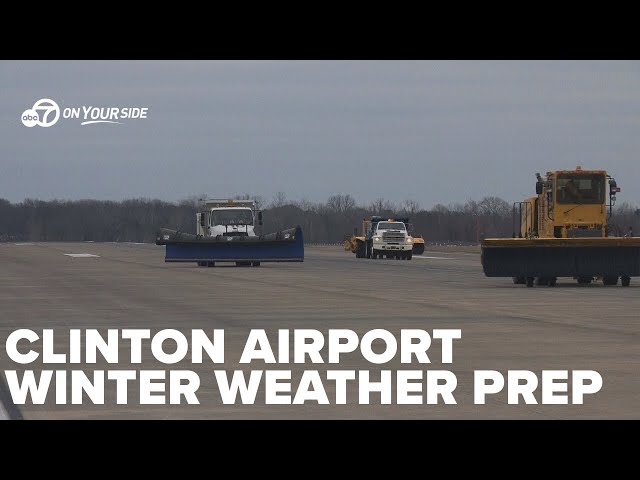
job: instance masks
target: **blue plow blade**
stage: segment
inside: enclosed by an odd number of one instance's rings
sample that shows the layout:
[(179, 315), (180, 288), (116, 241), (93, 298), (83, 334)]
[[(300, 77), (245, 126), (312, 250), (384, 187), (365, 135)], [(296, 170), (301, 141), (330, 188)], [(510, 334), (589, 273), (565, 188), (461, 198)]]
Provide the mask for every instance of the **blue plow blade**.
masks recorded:
[(164, 229), (160, 231), (156, 239), (156, 245), (165, 245), (165, 262), (304, 262), (304, 243), (302, 229), (298, 227), (254, 237), (239, 236), (231, 237), (205, 237)]

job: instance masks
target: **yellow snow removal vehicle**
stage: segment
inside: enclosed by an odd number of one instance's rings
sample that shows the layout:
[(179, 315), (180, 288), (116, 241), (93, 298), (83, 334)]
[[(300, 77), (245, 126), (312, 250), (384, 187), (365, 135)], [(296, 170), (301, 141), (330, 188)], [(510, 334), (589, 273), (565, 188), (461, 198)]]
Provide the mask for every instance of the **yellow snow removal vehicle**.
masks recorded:
[(513, 204), (513, 238), (486, 238), (481, 241), (481, 263), (486, 277), (511, 277), (516, 284), (556, 286), (558, 277), (570, 277), (582, 285), (601, 279), (604, 285), (617, 285), (619, 280), (624, 287), (629, 286), (631, 277), (640, 275), (640, 237), (633, 237), (632, 232), (622, 233), (609, 223), (619, 188), (615, 180), (603, 170), (584, 170), (579, 166), (574, 170), (562, 170), (547, 172), (546, 179), (537, 174), (536, 195)]

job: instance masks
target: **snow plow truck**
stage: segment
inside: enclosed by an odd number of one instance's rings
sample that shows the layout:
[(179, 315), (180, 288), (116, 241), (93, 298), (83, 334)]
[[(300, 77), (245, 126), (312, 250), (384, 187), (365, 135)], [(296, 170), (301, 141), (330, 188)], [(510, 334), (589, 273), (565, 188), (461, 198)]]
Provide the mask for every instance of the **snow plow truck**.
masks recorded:
[(202, 202), (200, 210), (196, 215), (196, 235), (164, 228), (159, 231), (156, 237), (156, 245), (165, 245), (165, 262), (193, 262), (202, 267), (213, 267), (219, 262), (235, 262), (236, 266), (259, 266), (264, 262), (304, 262), (304, 244), (301, 226), (263, 235), (256, 235), (255, 227), (262, 224), (263, 213), (257, 207), (256, 202), (252, 200), (210, 199)]
[(601, 280), (604, 285), (617, 285), (619, 281), (623, 287), (628, 287), (632, 276), (640, 276), (640, 237), (634, 237), (631, 231), (624, 233), (610, 222), (617, 194), (620, 190), (615, 179), (602, 170), (584, 170), (579, 166), (572, 170), (547, 171), (545, 179), (537, 173), (536, 195), (514, 204), (513, 209), (513, 238), (488, 238), (481, 241), (481, 262), (486, 277), (512, 277), (514, 284), (555, 286), (559, 277), (570, 277), (582, 285)]

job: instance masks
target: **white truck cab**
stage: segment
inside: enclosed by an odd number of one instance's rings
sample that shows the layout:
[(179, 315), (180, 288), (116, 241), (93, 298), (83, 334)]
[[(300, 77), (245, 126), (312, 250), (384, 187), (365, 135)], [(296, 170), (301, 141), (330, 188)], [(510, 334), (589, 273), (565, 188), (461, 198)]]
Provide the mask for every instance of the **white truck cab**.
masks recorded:
[(232, 236), (256, 236), (255, 229), (255, 225), (262, 225), (262, 212), (257, 210), (257, 206), (254, 200), (206, 200), (203, 204), (202, 211), (197, 213), (197, 235), (214, 237), (219, 236), (231, 237)]
[(411, 236), (408, 232), (405, 223), (390, 219), (388, 220), (380, 220), (373, 226), (372, 239), (371, 256), (375, 259), (379, 257), (382, 258), (386, 255), (389, 258), (405, 259), (410, 260), (412, 256), (413, 240)]

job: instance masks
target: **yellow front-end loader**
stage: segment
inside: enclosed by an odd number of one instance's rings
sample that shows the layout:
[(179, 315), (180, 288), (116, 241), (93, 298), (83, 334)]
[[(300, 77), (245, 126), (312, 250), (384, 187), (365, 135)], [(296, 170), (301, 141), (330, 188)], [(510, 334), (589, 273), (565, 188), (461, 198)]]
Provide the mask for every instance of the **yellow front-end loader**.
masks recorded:
[(615, 180), (603, 170), (584, 170), (579, 166), (572, 170), (549, 171), (544, 179), (537, 173), (536, 195), (514, 204), (513, 210), (514, 224), (513, 238), (486, 238), (481, 243), (481, 261), (485, 275), (489, 277), (511, 277), (516, 284), (555, 286), (559, 277), (569, 277), (581, 284), (587, 284), (599, 279), (606, 285), (617, 285), (619, 280), (622, 286), (629, 286), (631, 277), (640, 275), (640, 237), (634, 237), (630, 231), (622, 234), (609, 223), (619, 188)]

